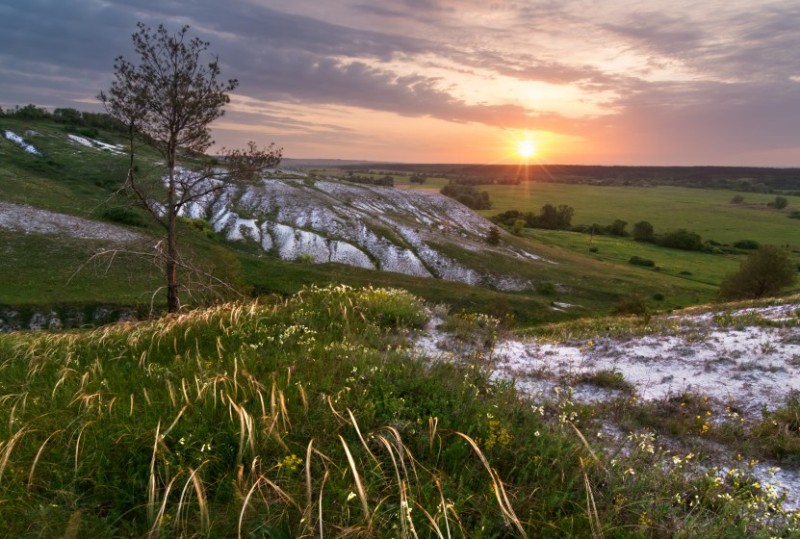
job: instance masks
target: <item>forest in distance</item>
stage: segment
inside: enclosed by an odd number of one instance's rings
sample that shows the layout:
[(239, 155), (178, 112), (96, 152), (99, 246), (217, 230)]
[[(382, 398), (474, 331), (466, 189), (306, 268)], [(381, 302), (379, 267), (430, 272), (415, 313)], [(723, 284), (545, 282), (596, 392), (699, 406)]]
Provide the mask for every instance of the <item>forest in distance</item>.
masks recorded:
[(553, 165), (534, 163), (509, 165), (503, 164), (438, 164), (374, 163), (350, 163), (335, 167), (360, 172), (421, 174), (447, 178), (461, 184), (485, 185), (498, 184), (519, 184), (525, 181), (620, 186), (648, 186), (663, 185), (715, 189), (725, 189), (747, 192), (800, 195), (800, 168), (741, 167), (721, 166), (649, 166)]

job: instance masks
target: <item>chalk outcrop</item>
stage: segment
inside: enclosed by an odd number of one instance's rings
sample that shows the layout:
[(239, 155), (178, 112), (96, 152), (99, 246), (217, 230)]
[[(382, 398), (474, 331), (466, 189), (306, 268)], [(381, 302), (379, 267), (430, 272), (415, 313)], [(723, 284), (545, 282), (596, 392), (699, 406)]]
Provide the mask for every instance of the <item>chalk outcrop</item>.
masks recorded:
[(485, 240), (492, 224), (459, 203), (441, 195), (407, 190), (298, 177), (293, 179), (279, 178), (266, 179), (260, 185), (244, 187), (229, 185), (217, 196), (208, 196), (184, 209), (187, 216), (208, 220), (216, 231), (232, 241), (254, 241), (267, 251), (287, 260), (306, 258), (318, 263), (337, 262), (359, 267), (462, 282), (473, 285), (482, 284), (506, 290), (520, 290), (532, 286), (528, 280), (477, 270), (448, 252), (483, 252), (491, 249), (523, 263), (542, 259), (535, 254), (505, 247), (490, 247)]

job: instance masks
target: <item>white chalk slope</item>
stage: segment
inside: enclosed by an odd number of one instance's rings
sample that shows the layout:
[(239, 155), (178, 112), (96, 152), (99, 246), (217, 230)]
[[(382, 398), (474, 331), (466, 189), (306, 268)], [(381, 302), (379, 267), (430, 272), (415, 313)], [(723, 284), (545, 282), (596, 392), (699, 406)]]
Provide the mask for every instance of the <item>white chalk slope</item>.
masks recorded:
[(186, 208), (185, 215), (207, 220), (230, 240), (251, 241), (287, 260), (307, 257), (318, 263), (337, 262), (363, 268), (383, 270), (421, 277), (432, 277), (507, 290), (521, 290), (533, 286), (528, 280), (512, 275), (499, 275), (474, 268), (444, 252), (448, 247), (479, 253), (491, 251), (527, 263), (540, 259), (537, 255), (506, 246), (491, 247), (485, 240), (493, 225), (464, 206), (442, 195), (328, 180), (270, 178), (258, 186), (240, 187), (230, 185), (220, 194), (208, 197)]

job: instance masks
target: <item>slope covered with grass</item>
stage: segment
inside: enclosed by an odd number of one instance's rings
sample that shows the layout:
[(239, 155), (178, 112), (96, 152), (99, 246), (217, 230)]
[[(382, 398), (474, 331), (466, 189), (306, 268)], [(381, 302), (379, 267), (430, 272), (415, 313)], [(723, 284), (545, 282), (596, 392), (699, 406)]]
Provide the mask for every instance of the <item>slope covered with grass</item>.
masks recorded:
[(581, 435), (581, 415), (563, 405), (540, 407), (518, 397), (511, 383), (491, 381), (489, 365), (465, 351), (444, 363), (412, 354), (409, 337), (430, 318), (420, 299), (396, 289), (311, 288), (277, 303), (232, 304), (142, 324), (112, 326), (85, 333), (0, 334), (0, 426), (0, 535), (14, 537), (526, 537), (769, 536), (790, 533), (788, 517), (760, 512), (740, 488), (653, 464), (646, 440), (637, 440), (624, 452), (608, 456)]
[[(418, 194), (291, 175), (274, 174), (266, 180), (272, 190), (231, 199), (206, 216), (198, 206), (196, 218), (180, 222), (180, 247), (187, 262), (206, 273), (201, 280), (189, 273), (181, 278), (184, 304), (191, 307), (203, 304), (204, 286), (218, 278), (259, 294), (291, 294), (312, 283), (337, 283), (402, 287), (432, 302), (452, 304), (455, 308), (507, 316), (524, 325), (610, 312), (620, 300), (634, 291), (651, 300), (652, 308), (661, 310), (711, 300), (716, 290), (715, 285), (633, 267), (623, 260), (595, 259), (560, 246), (504, 234), (499, 245), (491, 245), (482, 237), (491, 225), (454, 202), (437, 196), (430, 202)], [(155, 247), (163, 232), (120, 191), (129, 160), (111, 145), (125, 143), (120, 134), (98, 127), (90, 138), (84, 132), (48, 119), (25, 119), (0, 116), (0, 131), (10, 131), (38, 150), (33, 155), (12, 141), (0, 137), (0, 202), (16, 207), (25, 206), (125, 228), (143, 239), (123, 246), (101, 239), (79, 239), (61, 230), (49, 233), (34, 232), (0, 223), (3, 263), (0, 267), (0, 308), (17, 314), (7, 326), (29, 328), (25, 312), (57, 313), (65, 325), (72, 312), (101, 307), (134, 308), (144, 314), (163, 305), (162, 276)], [(345, 240), (366, 249), (375, 268), (398, 270), (404, 257), (425, 259), (429, 273), (447, 278), (433, 279), (336, 263), (333, 246), (345, 247)], [(158, 152), (141, 144), (137, 165), (141, 174), (157, 172)], [(151, 256), (106, 256), (87, 263), (98, 251), (120, 248)], [(380, 253), (399, 256), (396, 264), (380, 263)], [(446, 279), (463, 274), (477, 287)], [(211, 223), (218, 210), (228, 217)], [(274, 243), (267, 253), (263, 250), (267, 237)]]

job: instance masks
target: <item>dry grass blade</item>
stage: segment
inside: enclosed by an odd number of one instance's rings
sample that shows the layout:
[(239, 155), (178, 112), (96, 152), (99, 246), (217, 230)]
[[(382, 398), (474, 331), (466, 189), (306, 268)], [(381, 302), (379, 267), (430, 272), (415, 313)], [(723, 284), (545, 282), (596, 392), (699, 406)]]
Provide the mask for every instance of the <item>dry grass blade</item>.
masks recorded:
[(184, 405), (168, 428), (164, 431), (159, 440), (163, 440), (175, 426), (186, 410), (190, 405)]
[(438, 417), (432, 417), (432, 416), (428, 418), (429, 434), (429, 446), (432, 450), (434, 441), (437, 437), (439, 420)]
[(155, 465), (159, 441), (160, 439), (160, 421), (158, 422), (155, 434), (150, 466), (148, 484), (148, 496), (147, 509), (148, 519), (153, 523), (154, 518), (156, 483), (155, 472)]
[(84, 433), (87, 428), (95, 422), (87, 422), (81, 429), (78, 436), (76, 443), (74, 459), (74, 468), (76, 475), (78, 472), (80, 453), (81, 441)]
[(79, 534), (82, 515), (82, 510), (77, 510), (71, 514), (64, 535), (64, 539), (77, 539), (81, 536)]
[(358, 494), (360, 500), (365, 514), (365, 518), (369, 521), (370, 515), (369, 506), (368, 506), (366, 493), (356, 466), (354, 459), (346, 442), (340, 434), (339, 438), (345, 451), (355, 481)]
[(349, 421), (337, 411), (332, 403), (332, 399), (330, 395), (325, 395), (324, 398), (328, 404), (335, 417), (343, 423), (345, 424)]
[(152, 526), (147, 536), (150, 539), (154, 539), (160, 536), (160, 529), (162, 520), (164, 516), (170, 492), (173, 485), (180, 474), (179, 474), (170, 480), (165, 489), (161, 505), (158, 512), (155, 516)]
[(313, 447), (314, 439), (312, 438), (309, 442), (306, 453), (305, 465), (306, 487), (306, 497), (307, 505), (311, 507), (312, 501), (312, 487), (311, 464), (311, 459)]
[(579, 458), (587, 494), (587, 515), (589, 519), (591, 532), (593, 539), (598, 539), (603, 537), (601, 529), (601, 525), (592, 490), (589, 478), (586, 472), (584, 462), (582, 458)]
[(576, 426), (570, 421), (569, 423), (576, 433), (583, 444), (589, 452), (596, 463), (600, 464), (602, 467), (602, 462), (596, 455), (593, 450), (584, 436)]
[(347, 407), (347, 412), (350, 418), (352, 424), (362, 444), (367, 452), (379, 468), (381, 467), (381, 463), (369, 448), (361, 432), (354, 415), (351, 410)]
[(308, 401), (307, 396), (305, 390), (303, 386), (299, 381), (295, 384), (298, 389), (302, 404), (303, 408), (304, 414), (307, 414), (308, 410)]
[[(439, 539), (446, 539), (442, 533), (440, 528), (437, 523), (435, 518), (420, 504), (417, 502), (415, 502), (416, 507), (419, 509), (431, 525), (431, 528)], [(449, 538), (449, 532), (448, 535)]]
[(509, 502), (502, 482), (494, 469), (490, 466), (488, 461), (476, 442), (469, 436), (460, 432), (455, 433), (465, 439), (473, 449), (489, 473), (492, 480), (494, 493), (504, 519), (508, 525), (513, 525), (524, 538), (528, 536)]
[[(405, 488), (405, 484), (400, 474), (400, 468), (395, 457), (392, 445), (383, 435), (377, 435), (376, 438), (380, 443), (384, 445), (392, 461), (399, 490), (400, 503), (401, 511), (407, 512), (408, 504)], [(401, 514), (399, 518), (401, 526), (401, 536), (406, 538), (408, 533), (405, 514)]]
[(237, 460), (241, 461), (245, 450), (245, 446), (248, 445), (253, 453), (255, 450), (255, 435), (254, 422), (252, 416), (242, 407), (232, 400), (230, 396), (227, 396), (230, 406), (236, 413), (239, 419), (240, 425), (240, 439)]
[(244, 498), (238, 521), (237, 532), (237, 537), (241, 539), (242, 535), (242, 528), (245, 514), (250, 502), (250, 500), (261, 484), (263, 482), (269, 486), (282, 498), (288, 502), (299, 511), (302, 512), (302, 510), (295, 500), (278, 486), (263, 475), (261, 475), (256, 480)]
[[(181, 493), (176, 511), (176, 521), (181, 521), (184, 507), (184, 501), (190, 484), (193, 485), (195, 493), (197, 497), (200, 514), (200, 527), (202, 533), (207, 533), (210, 526), (210, 517), (208, 511), (207, 502), (204, 490), (202, 484), (197, 476), (199, 470), (209, 461), (205, 461), (196, 469), (189, 468), (190, 474)], [(187, 527), (184, 522), (183, 527)]]
[(440, 504), (441, 509), (445, 522), (445, 527), (447, 534), (448, 539), (452, 538), (449, 524), (448, 513), (448, 505), (444, 496), (442, 485), (440, 480), (437, 478), (435, 482), (437, 489), (440, 495)]
[(329, 474), (328, 470), (326, 468), (320, 487), (320, 494), (318, 504), (318, 512), (319, 534), (320, 539), (324, 539), (323, 528), (323, 494), (325, 485), (328, 478)]
[(416, 484), (421, 484), (417, 473), (415, 460), (402, 441), (402, 437), (400, 433), (396, 428), (389, 426), (384, 428), (392, 434), (395, 440), (395, 445), (406, 480), (410, 482), (410, 478), (405, 463), (407, 457), (411, 465)]
[(31, 467), (28, 478), (28, 489), (30, 489), (33, 481), (34, 472), (37, 464), (44, 450), (47, 443), (55, 436), (63, 431), (63, 429), (59, 429), (46, 438), (40, 447), (36, 454)]
[(17, 443), (26, 433), (28, 427), (23, 427), (9, 439), (2, 448), (2, 457), (0, 457), (0, 482), (2, 482), (2, 478), (12, 450)]

